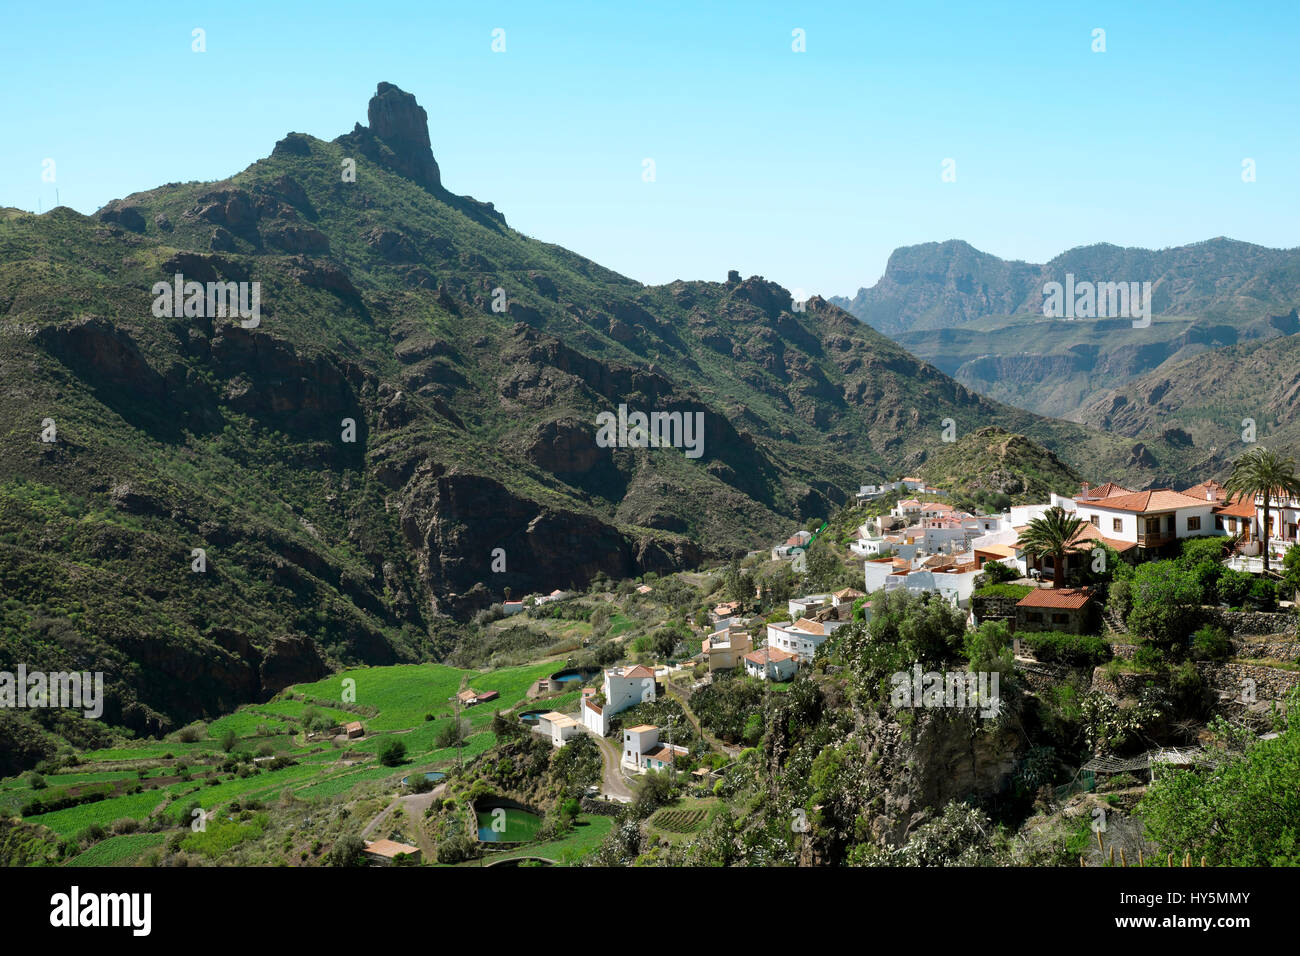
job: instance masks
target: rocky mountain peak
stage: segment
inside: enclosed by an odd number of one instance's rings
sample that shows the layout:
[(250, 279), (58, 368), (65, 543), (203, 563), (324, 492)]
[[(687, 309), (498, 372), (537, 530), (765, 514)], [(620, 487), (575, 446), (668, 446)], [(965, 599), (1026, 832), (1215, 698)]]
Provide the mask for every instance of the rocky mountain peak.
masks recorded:
[(415, 96), (390, 83), (380, 82), (368, 105), (368, 120), (371, 133), (392, 151), (391, 165), (397, 171), (430, 189), (440, 188), (440, 172), (431, 150), (427, 112), (418, 103)]

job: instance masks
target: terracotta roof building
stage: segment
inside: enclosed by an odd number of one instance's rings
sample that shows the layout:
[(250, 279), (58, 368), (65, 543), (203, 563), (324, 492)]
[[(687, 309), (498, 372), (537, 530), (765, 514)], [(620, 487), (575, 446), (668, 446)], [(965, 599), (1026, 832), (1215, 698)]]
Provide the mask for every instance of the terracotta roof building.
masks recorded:
[(1073, 634), (1089, 633), (1093, 630), (1096, 620), (1096, 603), (1092, 592), (1085, 588), (1037, 588), (1017, 603), (1015, 631), (1055, 630)]

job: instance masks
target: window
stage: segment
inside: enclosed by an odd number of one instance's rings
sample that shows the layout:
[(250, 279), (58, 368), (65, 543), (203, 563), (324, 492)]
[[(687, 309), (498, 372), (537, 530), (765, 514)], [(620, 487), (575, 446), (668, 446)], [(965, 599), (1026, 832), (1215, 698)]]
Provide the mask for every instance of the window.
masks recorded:
[(1187, 519), (1187, 530), (1191, 531), (1200, 530), (1201, 520), (1199, 516), (1194, 516)]
[(1114, 518), (1112, 521), (1112, 530), (1115, 532), (1120, 532), (1123, 530), (1122, 519), (1118, 518)]
[(1057, 624), (1069, 624), (1069, 615), (1064, 613), (1052, 613), (1052, 623)]
[(1090, 523), (1095, 527), (1100, 527), (1099, 520), (1099, 516), (1095, 514), (1090, 515)]
[(1220, 531), (1225, 530), (1224, 521), (1222, 516), (1215, 516), (1215, 529)]
[(1040, 612), (1027, 612), (1026, 620), (1031, 623), (1043, 623), (1043, 614)]

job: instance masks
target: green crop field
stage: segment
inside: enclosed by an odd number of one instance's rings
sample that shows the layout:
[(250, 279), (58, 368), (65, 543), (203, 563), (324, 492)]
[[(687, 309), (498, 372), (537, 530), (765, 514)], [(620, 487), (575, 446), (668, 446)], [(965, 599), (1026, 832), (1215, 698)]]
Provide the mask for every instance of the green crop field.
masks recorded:
[(162, 802), (163, 796), (157, 789), (85, 804), (26, 818), (27, 822), (42, 824), (60, 835), (73, 835), (94, 822), (106, 826), (116, 820), (123, 818), (143, 819)]
[(147, 850), (164, 844), (167, 838), (167, 833), (139, 833), (114, 836), (94, 845), (82, 853), (66, 861), (63, 865), (76, 867), (113, 866), (130, 865)]
[(323, 701), (344, 699), (342, 681), (349, 678), (355, 680), (356, 704), (379, 709), (378, 717), (361, 718), (369, 731), (397, 730), (413, 727), (421, 723), (426, 712), (443, 717), (454, 712), (450, 699), (460, 690), (462, 679), (468, 677), (469, 686), (479, 691), (498, 690), (500, 700), (465, 709), (463, 715), (472, 721), (489, 720), (496, 709), (508, 709), (524, 698), (530, 685), (540, 677), (552, 672), (556, 665), (548, 663), (503, 669), (489, 673), (459, 669), (437, 664), (400, 665), (349, 670), (317, 682), (295, 686), (292, 691)]
[(208, 735), (210, 739), (219, 740), (227, 731), (232, 731), (240, 738), (257, 736), (259, 727), (265, 727), (273, 733), (283, 733), (288, 726), (284, 721), (252, 709), (243, 709), (212, 722), (208, 727)]

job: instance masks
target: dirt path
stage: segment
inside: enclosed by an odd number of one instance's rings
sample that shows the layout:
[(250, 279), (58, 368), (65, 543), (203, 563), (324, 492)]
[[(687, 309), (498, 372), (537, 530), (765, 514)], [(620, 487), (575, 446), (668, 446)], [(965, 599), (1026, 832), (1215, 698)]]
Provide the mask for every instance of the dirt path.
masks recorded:
[(632, 802), (634, 793), (624, 778), (620, 766), (620, 754), (618, 748), (612, 740), (590, 733), (600, 749), (602, 758), (602, 793), (611, 800), (623, 803)]
[(362, 840), (369, 839), (385, 817), (400, 805), (411, 818), (419, 819), (435, 800), (441, 798), (446, 790), (446, 783), (442, 783), (425, 793), (402, 795), (398, 796), (372, 819), (361, 832)]

